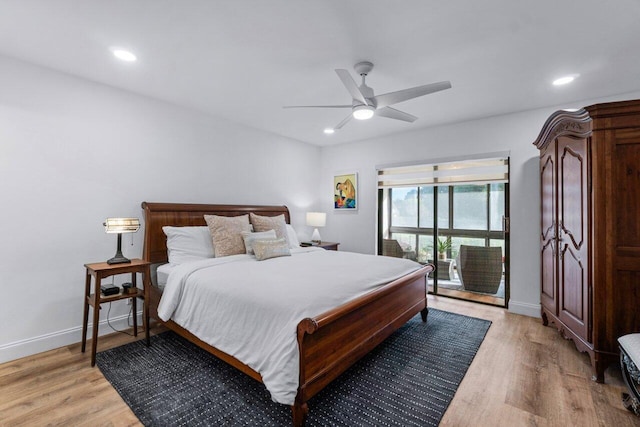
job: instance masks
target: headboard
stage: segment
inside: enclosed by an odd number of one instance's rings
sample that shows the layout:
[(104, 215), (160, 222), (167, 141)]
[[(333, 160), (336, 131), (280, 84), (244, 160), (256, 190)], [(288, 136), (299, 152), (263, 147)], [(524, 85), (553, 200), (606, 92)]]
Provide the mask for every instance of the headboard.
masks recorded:
[(141, 202), (144, 211), (145, 227), (143, 259), (152, 263), (166, 263), (168, 259), (165, 234), (162, 230), (162, 226), (206, 226), (204, 215), (236, 216), (252, 212), (258, 215), (267, 216), (276, 216), (284, 214), (286, 223), (290, 223), (290, 215), (287, 206), (233, 205), (199, 204), (159, 203)]

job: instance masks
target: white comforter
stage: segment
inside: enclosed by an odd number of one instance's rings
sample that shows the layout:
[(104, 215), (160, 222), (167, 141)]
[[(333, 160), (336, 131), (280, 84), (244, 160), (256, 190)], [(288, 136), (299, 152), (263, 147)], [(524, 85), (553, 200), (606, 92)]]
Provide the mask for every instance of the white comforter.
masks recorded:
[(404, 259), (323, 250), (318, 248), (292, 249), (292, 256), (259, 261), (248, 255), (237, 255), (191, 262), (177, 266), (169, 275), (158, 309), (159, 317), (165, 321), (171, 319), (205, 342), (233, 356), (261, 374), (264, 383), (274, 401), (289, 405), (294, 403), (299, 381), (299, 358), (296, 330), (297, 325), (303, 318), (315, 316), (421, 267), (418, 263)]

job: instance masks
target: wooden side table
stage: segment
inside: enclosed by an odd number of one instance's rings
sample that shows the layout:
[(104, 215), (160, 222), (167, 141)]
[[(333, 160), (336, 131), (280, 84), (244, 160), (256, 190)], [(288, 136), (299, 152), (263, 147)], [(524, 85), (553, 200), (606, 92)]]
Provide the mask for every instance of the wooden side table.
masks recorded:
[[(95, 366), (95, 362), (98, 336), (99, 314), (100, 307), (102, 303), (132, 298), (133, 322), (134, 336), (137, 336), (137, 298), (141, 296), (145, 300), (143, 312), (143, 327), (145, 331), (146, 344), (150, 345), (149, 330), (149, 310), (148, 306), (150, 287), (150, 263), (139, 259), (132, 259), (131, 263), (115, 264), (110, 265), (105, 262), (85, 264), (86, 272), (83, 325), (82, 332), (82, 352), (85, 352), (86, 344), (86, 335), (88, 323), (89, 306), (93, 306), (93, 321), (91, 359), (91, 366)], [(131, 282), (136, 291), (132, 293), (120, 293), (106, 296), (102, 295), (100, 289), (102, 278), (120, 274), (131, 274)], [(143, 289), (137, 288), (137, 273), (142, 274), (143, 284)], [(94, 282), (93, 294), (91, 292), (91, 280), (93, 276)]]
[(333, 242), (329, 242), (323, 241), (319, 243), (303, 242), (301, 244), (302, 247), (310, 247), (308, 246), (318, 247), (322, 248), (326, 250), (332, 250), (337, 251), (338, 249), (338, 245), (341, 243)]

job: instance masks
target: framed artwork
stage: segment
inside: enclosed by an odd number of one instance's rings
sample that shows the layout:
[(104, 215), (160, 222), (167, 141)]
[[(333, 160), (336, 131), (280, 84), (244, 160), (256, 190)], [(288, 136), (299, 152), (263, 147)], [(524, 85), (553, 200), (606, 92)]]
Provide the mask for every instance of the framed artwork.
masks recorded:
[(334, 175), (334, 209), (347, 210), (356, 210), (358, 206), (357, 199), (357, 173), (349, 173), (351, 174)]

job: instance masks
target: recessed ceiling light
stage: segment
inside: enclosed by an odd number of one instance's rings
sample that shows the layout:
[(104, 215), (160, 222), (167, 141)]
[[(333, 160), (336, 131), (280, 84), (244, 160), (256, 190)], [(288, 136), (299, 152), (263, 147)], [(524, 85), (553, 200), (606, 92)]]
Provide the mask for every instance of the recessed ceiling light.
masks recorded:
[(331, 134), (335, 133), (335, 130), (331, 128), (326, 128), (325, 130), (324, 128), (324, 133), (327, 134)]
[(121, 60), (128, 62), (133, 62), (137, 60), (137, 57), (131, 52), (123, 49), (115, 48), (112, 51), (115, 57)]
[(553, 81), (552, 84), (556, 86), (564, 85), (572, 82), (580, 75), (578, 74), (574, 74), (570, 75), (564, 76)]

